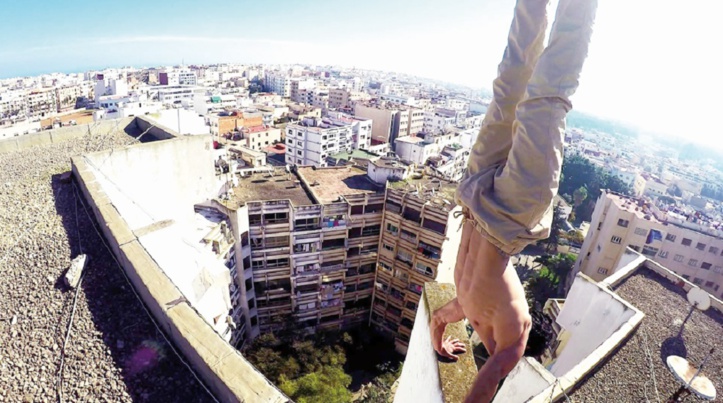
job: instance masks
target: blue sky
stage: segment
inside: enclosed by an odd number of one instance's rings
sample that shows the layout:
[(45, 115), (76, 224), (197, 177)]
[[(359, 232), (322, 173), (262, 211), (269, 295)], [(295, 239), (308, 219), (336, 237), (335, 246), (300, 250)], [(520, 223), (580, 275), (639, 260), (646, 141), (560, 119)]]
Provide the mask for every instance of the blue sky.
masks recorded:
[[(162, 1), (86, 2), (74, 1), (0, 0), (0, 78), (57, 71), (68, 72), (107, 67), (132, 66), (226, 62), (294, 63), (332, 64), (397, 71), (489, 88), (502, 54), (515, 0), (395, 0), (223, 1)], [(703, 142), (721, 135), (720, 126), (711, 126), (711, 119), (719, 114), (719, 94), (723, 92), (719, 38), (723, 38), (723, 25), (718, 21), (723, 12), (723, 2), (716, 0), (600, 0), (595, 32), (579, 90), (573, 100), (576, 109), (630, 123), (659, 132), (677, 134)]]

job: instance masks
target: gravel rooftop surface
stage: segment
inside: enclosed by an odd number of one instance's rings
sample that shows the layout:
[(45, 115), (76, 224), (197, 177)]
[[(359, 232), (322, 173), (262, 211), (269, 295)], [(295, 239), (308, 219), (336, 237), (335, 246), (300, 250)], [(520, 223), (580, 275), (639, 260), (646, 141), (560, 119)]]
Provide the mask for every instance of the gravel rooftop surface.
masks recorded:
[[(714, 382), (717, 392), (717, 401), (722, 401), (723, 383), (723, 314), (711, 308), (704, 312), (696, 311), (686, 324), (681, 340), (677, 337), (680, 327), (690, 308), (683, 290), (649, 269), (642, 268), (616, 288), (615, 292), (640, 310), (646, 315), (637, 331), (614, 355), (614, 356), (569, 396), (576, 402), (666, 402), (680, 386), (667, 368), (665, 358), (671, 354), (687, 358), (694, 365), (698, 365), (708, 353), (713, 346), (717, 344), (717, 349), (701, 372)], [(689, 396), (685, 402), (704, 401), (694, 396)]]
[(192, 374), (173, 353), (151, 321), (93, 227), (97, 223), (89, 218), (76, 198), (73, 184), (60, 182), (60, 174), (70, 169), (70, 157), (115, 146), (131, 144), (134, 139), (122, 131), (58, 143), (0, 155), (0, 402), (58, 401), (58, 373), (63, 343), (71, 314), (74, 292), (63, 285), (62, 278), (72, 259), (82, 251), (90, 257), (78, 297), (71, 335), (66, 348), (62, 387), (63, 401), (106, 401), (199, 402), (212, 400)]

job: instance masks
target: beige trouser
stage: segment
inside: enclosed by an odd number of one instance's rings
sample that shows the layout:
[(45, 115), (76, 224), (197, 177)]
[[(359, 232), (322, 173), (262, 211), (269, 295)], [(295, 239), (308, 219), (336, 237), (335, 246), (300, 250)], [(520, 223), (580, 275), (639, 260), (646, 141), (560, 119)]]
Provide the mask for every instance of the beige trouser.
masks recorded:
[(547, 0), (518, 0), (505, 52), (493, 85), (493, 99), (486, 114), (479, 135), (472, 149), (467, 171), (458, 188), (456, 195), (457, 201), (482, 235), (504, 253), (510, 255), (520, 252), (526, 245), (549, 236), (552, 214), (552, 201), (558, 190), (562, 161), (566, 114), (572, 107), (569, 97), (574, 94), (588, 49), (598, 0), (560, 0), (548, 45), (543, 51), (547, 19), (546, 10)]

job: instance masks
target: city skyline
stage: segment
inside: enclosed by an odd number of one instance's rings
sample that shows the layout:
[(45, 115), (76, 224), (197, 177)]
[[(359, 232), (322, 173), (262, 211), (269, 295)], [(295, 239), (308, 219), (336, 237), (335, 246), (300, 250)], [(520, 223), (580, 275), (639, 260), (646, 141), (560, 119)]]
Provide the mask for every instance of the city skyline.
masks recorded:
[[(0, 78), (56, 72), (77, 72), (113, 66), (140, 66), (238, 62), (242, 63), (335, 65), (400, 72), (489, 90), (505, 45), (514, 0), (479, 3), (465, 0), (452, 4), (429, 1), (423, 5), (406, 0), (389, 4), (376, 1), (343, 5), (325, 0), (303, 5), (279, 0), (271, 4), (247, 4), (230, 13), (227, 5), (220, 2), (205, 3), (203, 8), (190, 1), (149, 3), (129, 2), (121, 9), (72, 1), (60, 6), (44, 1), (5, 5), (1, 35), (15, 40), (0, 43)], [(693, 120), (690, 116), (714, 116), (716, 111), (710, 95), (722, 90), (720, 82), (711, 80), (716, 70), (715, 56), (708, 50), (718, 29), (712, 19), (723, 6), (708, 0), (690, 1), (683, 7), (671, 2), (655, 3), (649, 0), (633, 3), (614, 0), (601, 2), (589, 55), (582, 77), (580, 89), (573, 99), (575, 110), (631, 124), (643, 131), (679, 136), (704, 144), (712, 145), (709, 124), (705, 119)], [(127, 22), (116, 19), (124, 11), (133, 17)], [(554, 10), (558, 1), (552, 1), (549, 10)]]

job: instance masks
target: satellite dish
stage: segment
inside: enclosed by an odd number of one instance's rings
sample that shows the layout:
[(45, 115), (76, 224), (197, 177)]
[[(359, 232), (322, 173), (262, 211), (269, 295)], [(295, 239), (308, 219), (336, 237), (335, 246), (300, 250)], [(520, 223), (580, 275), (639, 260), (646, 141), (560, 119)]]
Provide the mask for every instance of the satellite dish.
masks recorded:
[(711, 303), (709, 294), (703, 290), (697, 287), (693, 287), (688, 291), (687, 295), (687, 299), (690, 304), (694, 307), (702, 311), (706, 310), (710, 307)]
[(711, 401), (716, 399), (716, 391), (715, 387), (710, 379), (704, 376), (700, 375), (701, 370), (714, 351), (712, 348), (709, 353), (698, 368), (691, 365), (689, 361), (681, 357), (673, 355), (667, 357), (666, 362), (668, 368), (674, 376), (682, 385), (673, 396), (671, 400), (675, 402), (682, 400), (684, 392), (692, 393), (702, 399)]
[(682, 336), (683, 331), (685, 325), (692, 315), (696, 308), (702, 311), (707, 310), (710, 306), (710, 295), (698, 287), (693, 287), (688, 291), (687, 295), (687, 299), (691, 306), (690, 310), (688, 314), (681, 325), (678, 336)]

